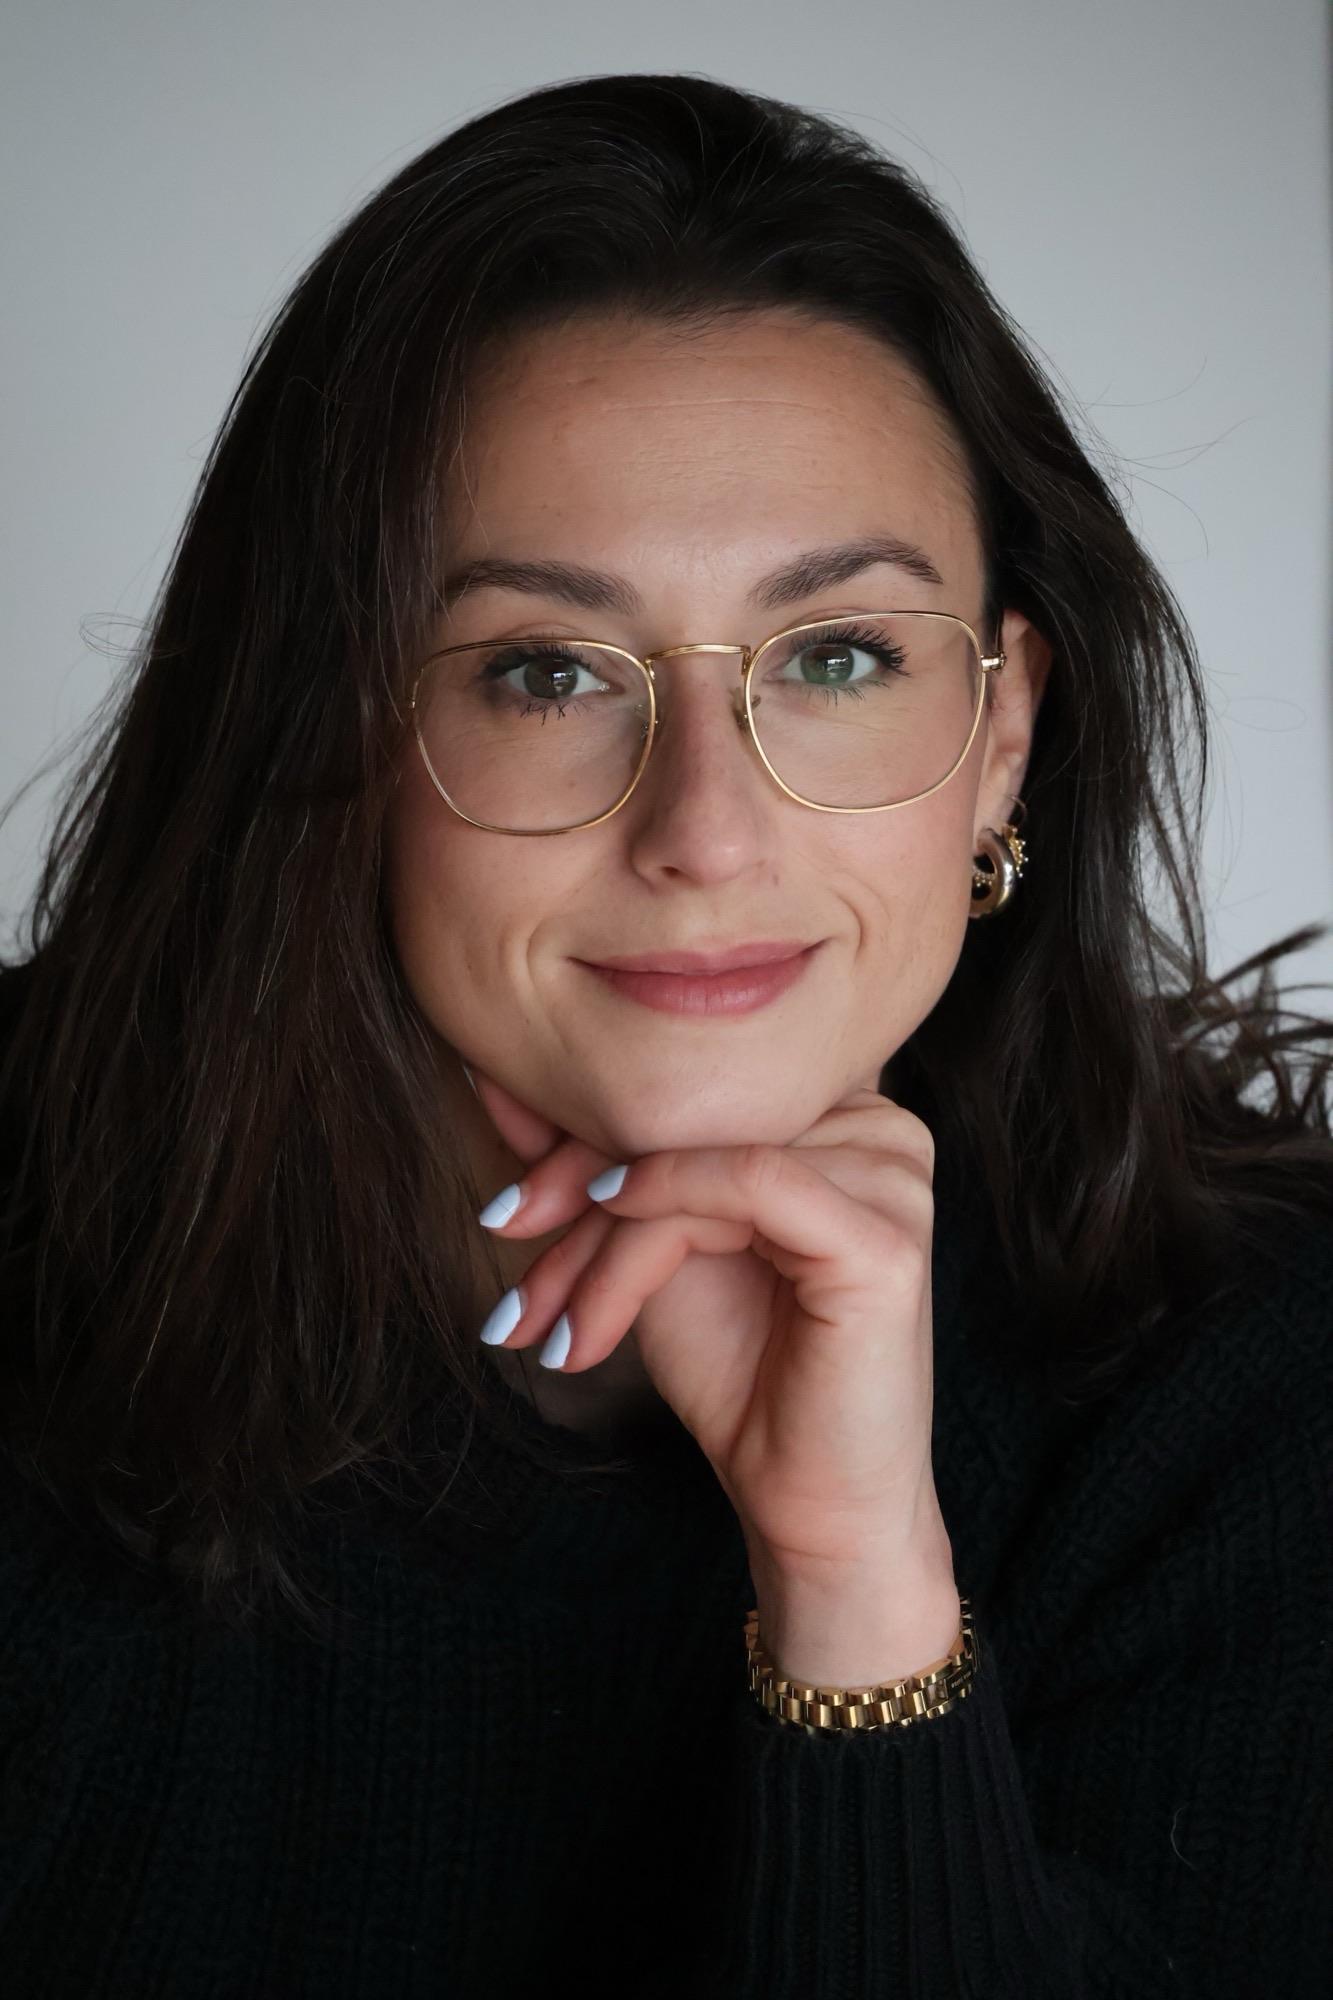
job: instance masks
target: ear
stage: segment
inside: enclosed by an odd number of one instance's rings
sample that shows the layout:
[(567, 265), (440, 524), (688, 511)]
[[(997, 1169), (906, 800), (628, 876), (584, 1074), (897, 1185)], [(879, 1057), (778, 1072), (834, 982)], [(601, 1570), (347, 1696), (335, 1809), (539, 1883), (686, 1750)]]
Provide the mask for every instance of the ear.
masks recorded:
[(1006, 658), (1003, 668), (988, 677), (987, 742), (977, 796), (977, 832), (988, 825), (997, 829), (1012, 816), (1015, 798), (1021, 794), (1028, 765), (1035, 722), (1050, 668), (1053, 649), (1045, 638), (1021, 613), (1011, 609), (1003, 613), (1000, 647)]

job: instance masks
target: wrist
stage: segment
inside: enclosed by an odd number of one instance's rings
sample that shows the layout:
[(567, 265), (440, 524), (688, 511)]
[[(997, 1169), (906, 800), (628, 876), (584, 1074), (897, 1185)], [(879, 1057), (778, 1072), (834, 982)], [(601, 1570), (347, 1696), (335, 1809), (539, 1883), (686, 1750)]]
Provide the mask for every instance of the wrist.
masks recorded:
[(921, 1673), (956, 1650), (962, 1631), (961, 1599), (951, 1572), (908, 1576), (899, 1570), (812, 1578), (755, 1578), (759, 1629), (762, 1644), (780, 1677), (816, 1687), (861, 1688), (888, 1683)]

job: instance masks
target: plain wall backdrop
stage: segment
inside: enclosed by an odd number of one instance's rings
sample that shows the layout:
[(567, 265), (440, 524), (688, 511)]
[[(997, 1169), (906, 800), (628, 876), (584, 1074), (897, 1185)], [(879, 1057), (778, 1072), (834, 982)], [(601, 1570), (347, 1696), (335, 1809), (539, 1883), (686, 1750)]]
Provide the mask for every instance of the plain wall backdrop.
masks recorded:
[[(0, 661), (0, 806), (90, 714), (109, 686), (162, 575), (204, 455), (252, 345), (306, 261), (355, 204), (421, 148), (470, 115), (536, 85), (607, 71), (695, 71), (799, 102), (851, 125), (919, 172), (946, 204), (992, 287), (1045, 359), (1081, 430), (1183, 605), (1207, 672), (1213, 718), (1204, 873), (1215, 972), (1303, 922), (1333, 919), (1330, 292), (1328, 24), (1324, 0), (1283, 0), (1267, 10), (1236, 0), (1015, 0), (1009, 5), (831, 0), (819, 12), (781, 0), (718, 4), (454, 7), (411, 0), (128, 4), (113, 0), (41, 8), (7, 25), (0, 98), (3, 169), (3, 657)], [(42, 778), (0, 829), (0, 950), (13, 957), (64, 766)], [(1333, 979), (1328, 942), (1286, 965), (1286, 979)], [(1062, 865), (1028, 819), (1030, 868)]]

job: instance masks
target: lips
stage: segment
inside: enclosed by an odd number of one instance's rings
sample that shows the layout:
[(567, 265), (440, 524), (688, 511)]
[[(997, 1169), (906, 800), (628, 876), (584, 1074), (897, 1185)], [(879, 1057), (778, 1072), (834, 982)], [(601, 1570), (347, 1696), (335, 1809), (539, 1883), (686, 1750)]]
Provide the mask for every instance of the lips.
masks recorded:
[(775, 1002), (801, 980), (821, 947), (817, 944), (794, 950), (785, 945), (737, 947), (725, 954), (703, 955), (705, 964), (717, 965), (718, 957), (745, 955), (752, 959), (756, 948), (771, 954), (759, 963), (700, 975), (697, 969), (700, 954), (652, 954), (659, 966), (664, 958), (686, 959), (690, 971), (631, 969), (577, 960), (618, 997), (666, 1014), (710, 1021), (748, 1015)]
[(667, 973), (701, 978), (778, 963), (794, 958), (809, 948), (808, 941), (791, 939), (766, 942), (758, 941), (713, 951), (670, 951), (608, 958), (585, 962), (606, 970), (626, 972)]

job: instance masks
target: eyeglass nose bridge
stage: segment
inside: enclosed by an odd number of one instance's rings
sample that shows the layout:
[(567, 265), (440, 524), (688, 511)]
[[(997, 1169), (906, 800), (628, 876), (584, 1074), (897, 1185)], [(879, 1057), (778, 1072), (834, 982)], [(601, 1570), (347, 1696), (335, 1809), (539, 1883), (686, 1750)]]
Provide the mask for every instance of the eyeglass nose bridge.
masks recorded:
[[(740, 654), (740, 676), (742, 683), (757, 649), (735, 643), (698, 642), (676, 645), (640, 656), (651, 677), (655, 661), (683, 654)], [(745, 704), (742, 699), (736, 703), (734, 710), (737, 725), (743, 734), (750, 734), (750, 718)], [(656, 714), (656, 730), (659, 735), (664, 731), (668, 717), (659, 707)]]

